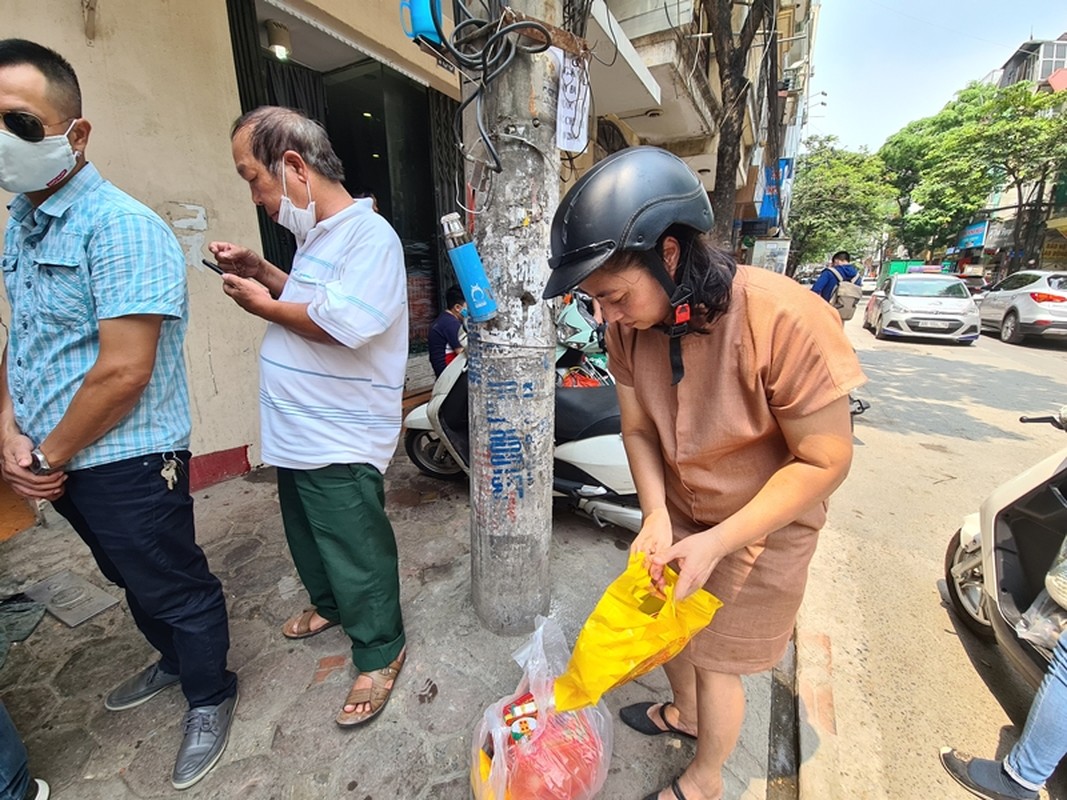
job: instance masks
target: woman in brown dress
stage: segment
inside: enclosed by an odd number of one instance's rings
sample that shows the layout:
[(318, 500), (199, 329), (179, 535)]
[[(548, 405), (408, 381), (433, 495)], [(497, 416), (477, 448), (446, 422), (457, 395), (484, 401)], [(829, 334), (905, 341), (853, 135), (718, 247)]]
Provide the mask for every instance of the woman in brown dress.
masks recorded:
[(819, 531), (826, 519), (827, 498), (846, 477), (852, 456), (848, 393), (866, 380), (833, 308), (796, 282), (765, 270), (739, 265), (708, 242), (712, 211), (701, 182), (680, 159), (655, 147), (627, 148), (594, 165), (566, 194), (552, 222), (552, 274), (543, 296), (552, 298), (577, 286), (598, 300), (608, 323), (609, 367), (616, 377), (625, 446), (645, 519), (631, 551), (644, 553), (652, 582), (662, 585), (665, 564), (679, 568), (678, 598), (704, 587), (725, 603), (712, 622), (665, 669), (674, 695), (669, 703), (639, 703), (621, 710), (622, 721), (648, 736), (671, 732), (697, 739), (696, 758), (677, 780), (645, 800), (718, 800), (723, 794), (722, 767), (739, 737), (745, 704), (741, 675), (768, 670), (781, 658), (792, 632)]

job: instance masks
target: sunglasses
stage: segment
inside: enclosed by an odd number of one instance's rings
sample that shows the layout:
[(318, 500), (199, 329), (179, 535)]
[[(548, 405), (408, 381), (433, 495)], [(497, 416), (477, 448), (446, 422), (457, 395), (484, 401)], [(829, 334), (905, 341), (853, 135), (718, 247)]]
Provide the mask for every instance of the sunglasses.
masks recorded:
[(10, 111), (3, 113), (0, 117), (6, 130), (22, 140), (33, 143), (41, 142), (45, 137), (45, 124), (37, 117), (31, 113), (19, 111)]

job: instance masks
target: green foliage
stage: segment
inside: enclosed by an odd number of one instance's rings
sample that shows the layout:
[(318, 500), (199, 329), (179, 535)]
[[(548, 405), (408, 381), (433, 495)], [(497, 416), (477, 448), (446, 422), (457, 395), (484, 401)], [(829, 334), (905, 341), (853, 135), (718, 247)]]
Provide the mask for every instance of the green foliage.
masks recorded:
[(888, 181), (896, 193), (897, 212), (889, 222), (897, 243), (902, 244), (910, 255), (917, 255), (929, 247), (949, 243), (982, 207), (995, 182), (995, 175), (969, 148), (961, 147), (959, 141), (963, 130), (972, 128), (981, 119), (984, 108), (996, 91), (994, 86), (974, 83), (967, 87), (937, 115), (911, 122), (885, 142), (878, 154), (886, 165)]
[(885, 180), (884, 166), (880, 158), (864, 151), (854, 152), (839, 148), (836, 137), (818, 136), (805, 140), (806, 152), (798, 158), (790, 217), (790, 230), (794, 256), (798, 263), (826, 260), (833, 251), (844, 249), (858, 253), (868, 250), (879, 237), (886, 217), (891, 211), (894, 192)]
[(1062, 113), (1064, 96), (1050, 93), (1036, 94), (1032, 84), (1023, 82), (1000, 90), (982, 106), (981, 118), (970, 123), (957, 133), (958, 146), (986, 164), (1010, 187), (1045, 181), (1067, 161), (1067, 116)]
[[(1011, 189), (1024, 205), (1033, 204), (1034, 212), (1018, 218), (1039, 219), (1045, 187), (1067, 163), (1067, 117), (1062, 113), (1063, 95), (1035, 93), (1033, 84), (1023, 83), (1003, 88), (973, 82), (937, 115), (913, 122), (889, 138), (879, 152), (896, 198), (897, 212), (890, 224), (897, 240), (913, 256), (928, 248), (954, 244), (957, 235), (985, 205), (994, 189)], [(1016, 246), (1018, 250), (1020, 232), (1016, 229)]]

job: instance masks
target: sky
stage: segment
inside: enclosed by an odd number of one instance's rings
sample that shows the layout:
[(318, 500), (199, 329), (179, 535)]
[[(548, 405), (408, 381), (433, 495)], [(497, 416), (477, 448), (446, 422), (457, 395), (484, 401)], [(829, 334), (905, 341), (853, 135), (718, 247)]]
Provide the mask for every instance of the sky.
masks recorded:
[(876, 151), (888, 137), (913, 120), (934, 115), (970, 81), (981, 79), (1002, 65), (1027, 39), (1052, 40), (1067, 32), (1067, 0), (822, 0), (815, 42), (808, 119), (804, 135), (835, 135), (846, 149)]

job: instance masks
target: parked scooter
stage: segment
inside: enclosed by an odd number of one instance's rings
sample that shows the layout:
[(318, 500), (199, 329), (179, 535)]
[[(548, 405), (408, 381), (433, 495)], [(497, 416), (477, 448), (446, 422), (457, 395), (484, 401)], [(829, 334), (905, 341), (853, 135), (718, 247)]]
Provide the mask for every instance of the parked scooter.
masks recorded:
[[(614, 385), (580, 388), (557, 386), (553, 486), (556, 495), (567, 498), (569, 506), (601, 525), (612, 524), (637, 532), (641, 525), (641, 512), (622, 442), (619, 410)], [(439, 478), (459, 477), (469, 472), (470, 454), (468, 407), (467, 361), (464, 353), (460, 353), (437, 379), (429, 402), (412, 410), (405, 419), (405, 449), (412, 462), (425, 474)]]
[[(964, 626), (980, 637), (996, 640), (1015, 669), (1036, 689), (1051, 659), (1050, 650), (1019, 636), (1015, 626), (1046, 585), (1045, 579), (1067, 533), (1067, 448), (1047, 458), (998, 487), (982, 504), (979, 511), (966, 517), (960, 529), (950, 540), (945, 559), (945, 578), (952, 607)], [(1061, 430), (1067, 430), (1067, 409), (1065, 405), (1056, 416), (1020, 417), (1021, 422), (1050, 424)]]

